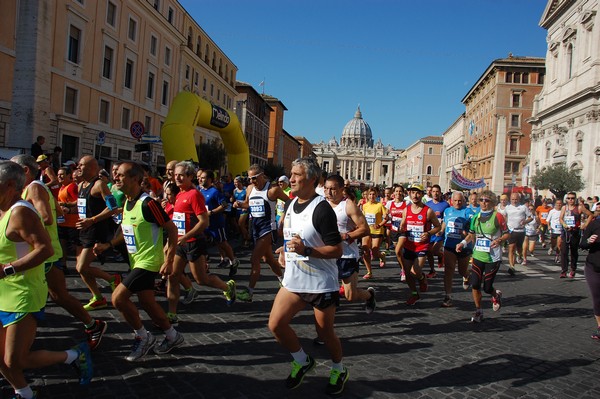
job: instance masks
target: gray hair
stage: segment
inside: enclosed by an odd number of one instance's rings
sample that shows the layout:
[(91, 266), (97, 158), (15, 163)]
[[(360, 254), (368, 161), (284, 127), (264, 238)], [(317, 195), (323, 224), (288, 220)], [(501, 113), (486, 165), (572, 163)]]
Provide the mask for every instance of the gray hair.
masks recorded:
[(188, 161), (181, 161), (183, 162), (179, 162), (176, 164), (176, 168), (180, 167), (184, 168), (184, 171), (185, 175), (190, 176), (195, 176), (197, 170), (195, 166), (192, 162)]
[(11, 161), (1, 160), (0, 163), (0, 185), (9, 181), (15, 181), (15, 187), (17, 191), (22, 191), (25, 184), (26, 178), (23, 167), (16, 163)]
[(251, 170), (255, 172), (257, 174), (264, 173), (264, 171), (263, 167), (258, 164), (253, 164), (249, 167), (249, 171)]
[(457, 190), (452, 193), (452, 197), (450, 198), (454, 199), (455, 197), (456, 196), (461, 197), (461, 198), (463, 202), (465, 201), (465, 197), (463, 193), (463, 192)]
[(292, 163), (292, 167), (299, 166), (303, 168), (306, 173), (309, 180), (315, 178), (314, 187), (317, 187), (321, 176), (321, 169), (316, 160), (316, 159), (309, 157), (304, 157), (296, 159)]
[(12, 161), (18, 164), (22, 167), (26, 167), (29, 169), (31, 176), (36, 177), (39, 171), (39, 166), (34, 157), (30, 155), (22, 154), (21, 155), (17, 155), (11, 158), (11, 162)]

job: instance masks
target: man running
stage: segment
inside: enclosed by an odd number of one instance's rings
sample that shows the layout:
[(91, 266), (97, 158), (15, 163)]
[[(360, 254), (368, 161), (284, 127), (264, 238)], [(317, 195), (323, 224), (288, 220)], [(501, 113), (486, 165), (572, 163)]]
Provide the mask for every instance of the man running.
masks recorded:
[[(435, 264), (434, 256), (437, 256), (438, 260), (438, 266), (442, 268), (443, 264), (444, 254), (442, 250), (444, 241), (444, 230), (441, 230), (430, 238), (430, 248), (427, 255), (430, 271), (427, 275), (427, 278), (432, 278), (436, 277)], [(441, 187), (436, 184), (432, 186), (431, 191), (432, 199), (425, 204), (434, 211), (436, 217), (441, 225), (444, 219), (444, 211), (450, 206), (447, 202), (443, 200)]]
[(512, 193), (510, 197), (510, 204), (505, 207), (507, 217), (506, 218), (507, 225), (510, 232), (510, 237), (508, 241), (509, 274), (514, 277), (515, 271), (515, 261), (526, 264), (527, 260), (527, 253), (523, 252), (521, 256), (516, 253), (522, 251), (525, 235), (525, 225), (533, 220), (533, 215), (531, 214), (526, 206), (520, 203), (520, 197), (519, 193)]
[(577, 197), (575, 192), (569, 192), (566, 196), (567, 203), (562, 208), (560, 216), (560, 222), (563, 227), (563, 231), (561, 237), (561, 245), (560, 249), (561, 255), (561, 271), (560, 278), (565, 278), (569, 267), (569, 252), (570, 254), (570, 267), (569, 278), (575, 278), (577, 265), (579, 244), (581, 236), (581, 230), (585, 228), (585, 224), (581, 224), (581, 217), (583, 213), (591, 220), (592, 213), (581, 204), (577, 202)]
[(548, 234), (549, 226), (547, 220), (549, 212), (552, 210), (552, 199), (546, 198), (543, 203), (536, 208), (536, 212), (540, 223), (539, 228), (539, 240), (542, 245), (542, 248), (546, 248), (547, 244), (546, 243), (546, 235)]

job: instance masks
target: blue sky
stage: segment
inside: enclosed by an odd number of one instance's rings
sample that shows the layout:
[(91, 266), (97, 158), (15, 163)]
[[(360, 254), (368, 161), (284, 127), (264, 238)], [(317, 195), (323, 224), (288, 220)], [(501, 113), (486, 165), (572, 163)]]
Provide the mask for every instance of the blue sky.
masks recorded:
[(510, 53), (515, 55), (545, 57), (547, 32), (538, 26), (547, 0), (287, 0), (180, 0), (181, 4), (235, 64), (238, 68), (237, 79), (251, 84), (260, 92), (259, 82), (265, 80), (265, 93), (280, 99), (288, 109), (285, 114), (284, 127), (293, 136), (304, 136), (314, 143), (334, 137), (339, 141), (343, 127), (353, 117), (359, 103), (365, 121), (371, 126), (374, 138), (398, 148), (405, 148), (420, 138), (429, 135), (441, 135), (465, 109), (460, 101), (493, 60), (506, 57)]

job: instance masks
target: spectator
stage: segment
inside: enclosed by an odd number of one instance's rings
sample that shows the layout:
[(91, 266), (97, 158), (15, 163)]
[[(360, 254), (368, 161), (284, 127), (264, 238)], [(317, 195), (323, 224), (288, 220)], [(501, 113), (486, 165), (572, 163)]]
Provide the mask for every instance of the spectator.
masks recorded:
[(39, 156), (44, 154), (44, 152), (42, 146), (44, 145), (45, 141), (45, 137), (43, 136), (38, 136), (36, 140), (36, 142), (31, 145), (31, 154), (36, 160)]

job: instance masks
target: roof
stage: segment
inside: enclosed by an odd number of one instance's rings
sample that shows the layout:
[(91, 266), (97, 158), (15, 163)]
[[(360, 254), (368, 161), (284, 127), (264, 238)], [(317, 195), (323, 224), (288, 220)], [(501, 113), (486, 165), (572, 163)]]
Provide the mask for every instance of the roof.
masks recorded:
[(265, 101), (266, 101), (269, 103), (280, 103), (283, 108), (283, 109), (287, 111), (288, 110), (286, 106), (277, 98), (267, 94), (261, 94), (261, 95)]

